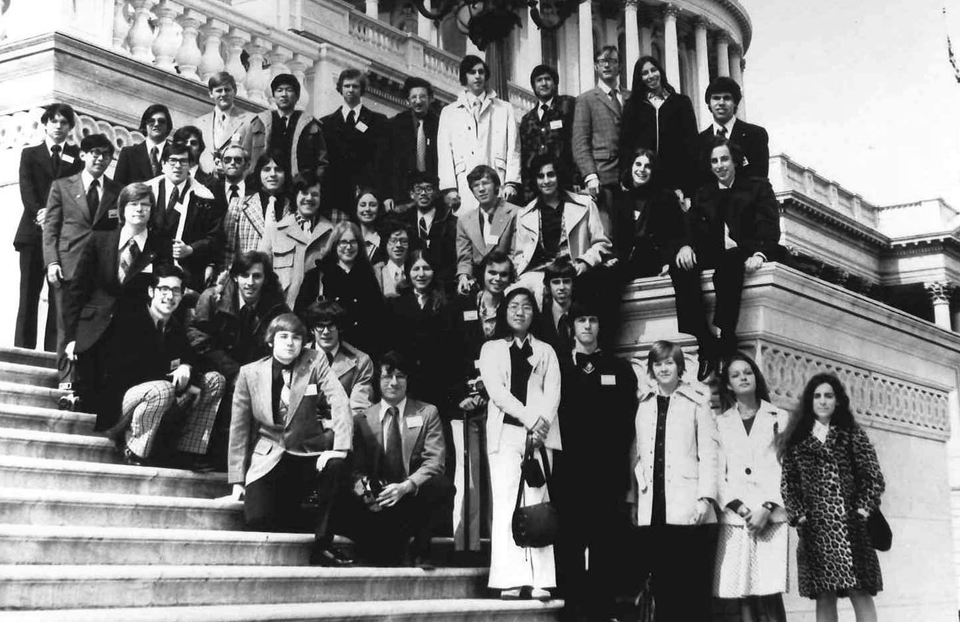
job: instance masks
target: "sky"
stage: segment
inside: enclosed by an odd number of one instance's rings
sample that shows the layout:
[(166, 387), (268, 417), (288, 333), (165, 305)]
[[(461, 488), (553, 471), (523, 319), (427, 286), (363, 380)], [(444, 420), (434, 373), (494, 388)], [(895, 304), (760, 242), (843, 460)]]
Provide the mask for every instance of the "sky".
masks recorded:
[[(960, 211), (960, 89), (947, 58), (946, 36), (949, 31), (960, 63), (960, 1), (946, 0), (740, 0), (752, 19), (754, 36), (746, 56), (745, 93), (747, 120), (766, 126), (771, 138), (771, 154), (783, 153), (876, 205), (888, 205), (940, 197)], [(946, 20), (941, 13), (946, 3), (954, 7)]]

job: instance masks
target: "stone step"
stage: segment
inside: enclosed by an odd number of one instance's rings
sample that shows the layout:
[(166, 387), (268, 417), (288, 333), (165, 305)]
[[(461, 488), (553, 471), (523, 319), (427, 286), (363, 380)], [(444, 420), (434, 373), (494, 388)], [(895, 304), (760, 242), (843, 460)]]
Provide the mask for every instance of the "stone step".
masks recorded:
[(30, 430), (0, 428), (0, 455), (61, 460), (80, 461), (117, 464), (122, 462), (121, 456), (112, 442), (105, 437)]
[(101, 565), (223, 565), (306, 566), (314, 539), (312, 534), (265, 533), (260, 532), (100, 527), (0, 524), (0, 564)]
[(0, 347), (0, 362), (14, 363), (48, 368), (53, 369), (57, 369), (57, 357), (55, 353), (14, 347)]
[(108, 527), (121, 527), (134, 526), (147, 529), (243, 530), (243, 503), (229, 500), (166, 496), (134, 495), (83, 491), (18, 489), (14, 488), (0, 488), (0, 523), (15, 524)]
[(430, 571), (413, 568), (349, 568), (241, 566), (0, 566), (0, 601), (5, 609), (75, 609), (99, 607), (145, 607), (263, 604), (274, 603), (308, 603), (321, 598), (326, 602), (400, 600), (425, 600), (481, 598), (487, 595), (487, 568), (440, 568)]
[(93, 434), (96, 421), (96, 415), (87, 413), (59, 410), (55, 407), (51, 408), (16, 404), (0, 403), (0, 428), (43, 431), (67, 434)]
[(0, 378), (5, 382), (22, 384), (39, 387), (58, 388), (58, 374), (56, 369), (45, 367), (0, 361)]
[(6, 382), (0, 381), (0, 403), (49, 408), (57, 408), (60, 397), (68, 392), (54, 388), (30, 386), (13, 382)]
[(24, 612), (8, 612), (4, 614), (4, 622), (144, 622), (269, 622), (346, 621), (373, 620), (395, 622), (419, 622), (423, 620), (433, 620), (441, 622), (477, 622), (493, 620), (500, 622), (542, 622), (558, 620), (563, 603), (559, 600), (543, 603), (535, 601), (503, 601), (496, 599), (451, 599), (447, 600), (393, 601), (250, 605), (233, 605), (198, 607), (167, 607), (100, 609), (84, 609)]
[(91, 463), (67, 460), (55, 460), (14, 456), (0, 456), (0, 480), (6, 487), (52, 490), (96, 491), (106, 493), (114, 493), (209, 498), (221, 497), (230, 493), (231, 488), (225, 481), (224, 475), (211, 473), (201, 474), (184, 470), (122, 465)]

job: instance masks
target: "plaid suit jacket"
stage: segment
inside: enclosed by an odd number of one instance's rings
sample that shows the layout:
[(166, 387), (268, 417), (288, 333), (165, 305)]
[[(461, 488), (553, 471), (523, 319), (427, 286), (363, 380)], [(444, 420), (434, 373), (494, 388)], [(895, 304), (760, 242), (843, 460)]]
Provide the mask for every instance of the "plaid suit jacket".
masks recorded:
[[(619, 141), (622, 112), (617, 112), (609, 97), (598, 86), (579, 95), (576, 102), (573, 131), (573, 157), (582, 177), (597, 174), (602, 185), (618, 184), (619, 180)], [(630, 96), (630, 91), (622, 89), (621, 96), (625, 104)]]
[(531, 170), (532, 160), (541, 154), (549, 154), (556, 159), (563, 170), (559, 171), (562, 180), (565, 180), (565, 190), (575, 182), (576, 168), (573, 161), (572, 144), (572, 135), (576, 100), (572, 96), (554, 96), (551, 107), (541, 120), (538, 116), (539, 105), (528, 112), (522, 117), (520, 125), (521, 159), (521, 178), (529, 200), (535, 193), (535, 183), (536, 171)]

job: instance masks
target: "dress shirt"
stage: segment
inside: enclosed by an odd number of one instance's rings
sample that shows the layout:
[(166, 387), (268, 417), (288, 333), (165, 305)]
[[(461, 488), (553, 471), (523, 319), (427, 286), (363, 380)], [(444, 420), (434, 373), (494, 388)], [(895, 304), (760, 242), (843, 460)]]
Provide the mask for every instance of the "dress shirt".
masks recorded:
[(126, 227), (122, 227), (120, 231), (119, 243), (118, 250), (122, 253), (123, 249), (131, 238), (136, 241), (141, 252), (142, 252), (145, 247), (146, 241), (148, 237), (148, 232), (146, 229), (134, 235), (132, 231)]
[(238, 190), (238, 198), (243, 199), (246, 195), (245, 181), (242, 177), (238, 182), (232, 182), (228, 180), (224, 180), (224, 184), (225, 196), (229, 203), (231, 192), (230, 188), (232, 185), (236, 185)]
[(344, 103), (341, 107), (341, 113), (345, 122), (347, 122), (347, 118), (350, 111), (354, 111), (354, 119), (355, 123), (359, 122), (360, 113), (362, 106), (362, 102), (355, 107), (350, 108)]
[[(407, 450), (405, 440), (405, 433), (407, 428), (404, 414), (407, 401), (406, 397), (396, 405), (399, 426), (401, 437), (401, 446), (405, 455)], [(382, 436), (382, 446), (385, 452), (387, 448), (387, 440), (385, 420), (387, 416), (387, 412), (391, 405), (384, 400), (381, 400), (380, 407), (379, 420), (381, 424)], [(405, 464), (403, 469), (407, 470), (409, 466)]]
[[(81, 173), (81, 179), (85, 195), (89, 191), (90, 185), (95, 178), (85, 169)], [(102, 175), (97, 178), (98, 186), (96, 190), (98, 197), (98, 202), (102, 200), (103, 192), (103, 183), (104, 179)]]
[(537, 110), (538, 119), (542, 121), (544, 114), (543, 105), (547, 106), (549, 109), (553, 109), (555, 100), (557, 98), (553, 97), (546, 102), (539, 102)]
[(608, 98), (612, 89), (616, 87), (617, 93), (617, 100), (622, 109), (623, 103), (624, 105), (622, 91), (619, 86), (613, 87), (608, 86), (602, 81), (598, 81), (598, 89), (599, 87)]
[(715, 137), (719, 129), (722, 127), (727, 131), (725, 137), (729, 140), (732, 135), (733, 128), (736, 122), (736, 117), (732, 117), (727, 123), (723, 124), (718, 124), (715, 120), (712, 125), (712, 130)]
[(426, 228), (428, 232), (431, 230), (433, 221), (434, 221), (436, 214), (436, 208), (432, 208), (427, 212), (420, 212), (418, 209), (417, 218), (417, 223), (419, 228), (419, 219), (423, 218), (426, 224)]
[(812, 435), (821, 442), (825, 444), (830, 427), (829, 424), (822, 424), (819, 420), (815, 420), (811, 432)]
[(56, 145), (60, 147), (60, 154), (61, 158), (63, 157), (64, 149), (67, 145), (67, 141), (66, 140), (62, 142), (58, 143), (54, 141), (48, 137), (45, 137), (44, 142), (48, 150), (49, 154), (53, 154), (52, 147)]

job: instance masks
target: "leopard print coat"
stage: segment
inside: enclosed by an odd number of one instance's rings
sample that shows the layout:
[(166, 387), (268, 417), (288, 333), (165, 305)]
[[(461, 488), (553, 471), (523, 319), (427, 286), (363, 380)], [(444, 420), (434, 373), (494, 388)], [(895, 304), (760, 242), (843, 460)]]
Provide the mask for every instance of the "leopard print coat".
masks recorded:
[[(797, 552), (799, 591), (802, 596), (813, 598), (832, 592), (843, 595), (853, 588), (875, 594), (882, 589), (882, 577), (878, 559), (866, 529), (866, 522), (856, 510), (863, 509), (872, 512), (878, 507), (884, 487), (884, 481), (875, 450), (865, 432), (859, 428), (845, 430), (832, 425), (823, 444), (812, 435), (787, 450), (784, 456), (781, 489), (790, 525), (797, 526), (799, 537)], [(801, 518), (806, 518), (804, 525), (798, 524)]]

